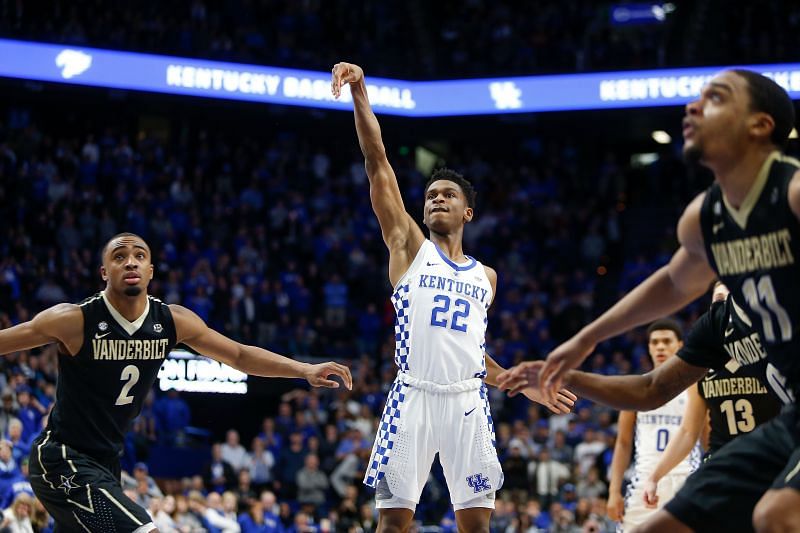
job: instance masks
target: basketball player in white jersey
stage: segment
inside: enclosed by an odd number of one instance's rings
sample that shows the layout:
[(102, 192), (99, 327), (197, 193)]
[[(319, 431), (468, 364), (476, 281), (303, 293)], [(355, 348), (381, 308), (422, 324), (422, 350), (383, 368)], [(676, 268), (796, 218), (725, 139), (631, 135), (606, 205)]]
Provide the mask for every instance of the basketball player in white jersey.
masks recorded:
[[(610, 518), (621, 523), (621, 531), (628, 532), (643, 522), (658, 509), (646, 507), (644, 500), (645, 482), (656, 467), (670, 439), (679, 429), (688, 399), (688, 392), (684, 391), (659, 408), (644, 412), (621, 411), (618, 420), (618, 432), (610, 472), (608, 512)], [(661, 319), (651, 324), (647, 329), (648, 351), (656, 368), (675, 355), (683, 345), (681, 327), (672, 319)], [(700, 464), (700, 448), (696, 445), (694, 451), (662, 478), (659, 487), (659, 505), (663, 506), (680, 488), (690, 473)], [(630, 463), (632, 448), (635, 444), (634, 474), (623, 503), (621, 488), (623, 476)]]
[[(425, 188), (424, 223), (430, 231), (430, 241), (405, 209), (394, 171), (387, 160), (377, 120), (370, 106), (362, 69), (354, 64), (338, 63), (332, 70), (332, 92), (338, 99), (343, 85), (349, 84), (354, 106), (356, 129), (370, 184), (370, 197), (389, 251), (389, 278), (394, 290), (392, 300), (397, 314), (395, 359), (399, 372), (388, 396), (364, 482), (376, 490), (376, 506), (379, 510), (378, 532), (407, 530), (437, 451), (447, 481), (459, 531), (488, 532), (495, 491), (502, 485), (503, 476), (494, 445), (494, 432), (484, 381), (493, 385), (502, 368), (484, 353), (487, 312), (495, 293), (497, 277), (495, 271), (463, 253), (462, 245), (463, 225), (472, 219), (475, 193), (470, 183), (453, 170), (436, 170)], [(575, 397), (563, 390), (556, 405), (547, 405), (552, 411), (568, 412)], [(535, 391), (528, 389), (525, 396), (538, 401)]]

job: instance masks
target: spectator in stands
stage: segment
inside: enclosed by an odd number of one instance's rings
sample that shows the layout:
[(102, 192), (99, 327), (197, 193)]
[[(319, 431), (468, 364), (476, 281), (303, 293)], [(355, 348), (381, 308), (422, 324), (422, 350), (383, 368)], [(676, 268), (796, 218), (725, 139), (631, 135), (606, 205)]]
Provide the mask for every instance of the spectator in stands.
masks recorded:
[(276, 495), (272, 491), (266, 490), (261, 492), (259, 497), (263, 510), (266, 522), (274, 521), (277, 523), (280, 510), (280, 506), (278, 505)]
[(521, 454), (522, 445), (519, 443), (513, 443), (510, 447), (507, 455), (503, 460), (503, 469), (504, 477), (503, 488), (511, 492), (513, 498), (518, 501), (528, 500), (528, 462)]
[[(256, 498), (256, 490), (251, 481), (250, 471), (246, 468), (238, 471), (237, 484), (235, 491), (235, 497), (239, 504), (239, 508), (243, 513), (249, 506), (251, 501)], [(224, 494), (231, 494), (229, 491)]]
[(151, 513), (154, 523), (160, 532), (169, 532), (178, 530), (177, 524), (172, 516), (175, 512), (176, 502), (174, 496), (169, 495), (162, 498), (153, 498), (151, 501)]
[(38, 435), (41, 427), (41, 420), (46, 410), (32, 394), (31, 388), (26, 384), (17, 388), (17, 400), (19, 407), (17, 411), (17, 416), (22, 424), (21, 442), (30, 443), (34, 437)]
[(283, 437), (277, 432), (274, 418), (266, 417), (262, 423), (262, 430), (259, 434), (258, 437), (263, 443), (266, 449), (275, 457), (279, 455), (283, 441)]
[(194, 512), (190, 505), (190, 496), (195, 500), (204, 498), (199, 492), (193, 491), (189, 496), (179, 495), (175, 496), (176, 505), (175, 506), (175, 511), (172, 517), (179, 531), (189, 531), (193, 533), (203, 531), (203, 526), (200, 515)]
[(155, 497), (159, 498), (163, 497), (163, 493), (151, 475), (149, 475), (149, 468), (147, 464), (142, 462), (139, 462), (134, 465), (133, 472), (133, 476), (138, 486), (144, 486), (147, 494), (151, 497)]
[(253, 500), (249, 505), (246, 512), (239, 515), (238, 519), (238, 523), (240, 527), (241, 533), (280, 533), (277, 521), (270, 524), (266, 522), (264, 515), (262, 504), (257, 500)]
[(319, 515), (319, 512), (314, 512), (314, 507), (321, 507), (326, 501), (326, 495), (330, 485), (327, 475), (319, 469), (319, 459), (317, 455), (309, 454), (305, 458), (304, 463), (304, 467), (298, 471), (296, 476), (297, 494), (297, 499), (300, 504), (305, 506), (313, 514)]
[(2, 407), (0, 410), (0, 434), (6, 435), (8, 431), (8, 425), (11, 419), (17, 417), (17, 406), (15, 403), (15, 399), (13, 391), (8, 386), (2, 390), (1, 398), (2, 400)]
[(608, 494), (608, 488), (604, 482), (600, 480), (598, 468), (592, 465), (589, 470), (587, 476), (578, 480), (576, 490), (577, 497), (589, 499), (597, 498)]
[(33, 508), (33, 503), (34, 499), (29, 495), (21, 492), (14, 500), (10, 507), (6, 508), (3, 512), (3, 518), (0, 524), (0, 529), (13, 533), (33, 533), (33, 527), (31, 521), (31, 515)]
[(19, 466), (12, 455), (12, 450), (11, 443), (4, 439), (0, 441), (0, 505), (8, 506), (12, 503), (15, 492), (14, 489), (15, 484), (25, 480)]
[(251, 482), (257, 491), (262, 489), (272, 483), (273, 479), (273, 469), (275, 465), (275, 458), (271, 450), (265, 449), (264, 442), (261, 438), (256, 437), (252, 440), (251, 447), (251, 452), (249, 455), (249, 471)]
[(222, 459), (221, 444), (216, 443), (211, 446), (211, 461), (205, 466), (203, 479), (205, 486), (214, 491), (221, 493), (234, 487), (236, 480), (236, 475), (231, 465)]
[(297, 474), (303, 467), (307, 451), (303, 443), (302, 433), (294, 432), (289, 435), (289, 444), (281, 452), (278, 462), (278, 477), (281, 492), (285, 497), (294, 498), (297, 493)]
[(8, 429), (8, 434), (4, 437), (12, 444), (12, 454), (17, 464), (20, 464), (23, 458), (27, 457), (30, 452), (30, 442), (23, 440), (23, 424), (19, 419), (15, 418), (9, 422)]
[(190, 422), (190, 410), (188, 405), (180, 396), (177, 390), (172, 388), (154, 404), (154, 410), (161, 435), (167, 444), (180, 444), (183, 440), (183, 433), (185, 428)]
[(557, 431), (554, 435), (552, 445), (548, 447), (549, 452), (552, 459), (563, 464), (571, 464), (574, 456), (574, 449), (566, 443), (566, 434), (562, 431)]
[(247, 450), (241, 445), (238, 431), (234, 429), (229, 429), (226, 434), (226, 438), (225, 442), (221, 444), (221, 453), (223, 461), (227, 462), (237, 472), (249, 466), (248, 464), (249, 460)]
[(274, 421), (275, 423), (275, 429), (277, 433), (285, 437), (288, 437), (290, 433), (294, 431), (294, 419), (292, 413), (292, 406), (287, 402), (282, 402), (278, 408), (278, 414)]
[(564, 465), (550, 458), (549, 451), (545, 448), (539, 452), (538, 461), (532, 462), (529, 466), (529, 475), (534, 481), (534, 485), (540, 501), (543, 507), (547, 507), (557, 498), (559, 487), (562, 481), (568, 478), (570, 474), (569, 469)]
[(574, 457), (575, 461), (579, 467), (580, 476), (587, 476), (590, 468), (594, 465), (597, 458), (606, 448), (606, 444), (602, 433), (597, 431), (591, 427), (587, 427), (585, 431), (584, 441), (579, 444), (575, 447), (575, 453)]

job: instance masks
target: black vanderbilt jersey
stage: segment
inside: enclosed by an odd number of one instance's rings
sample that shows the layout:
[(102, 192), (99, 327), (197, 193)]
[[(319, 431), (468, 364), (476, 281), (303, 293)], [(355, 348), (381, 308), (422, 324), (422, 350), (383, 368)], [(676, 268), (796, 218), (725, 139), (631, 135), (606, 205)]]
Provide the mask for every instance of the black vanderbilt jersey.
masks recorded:
[(710, 414), (710, 433), (709, 452), (713, 452), (737, 436), (749, 432), (778, 414), (782, 405), (778, 395), (783, 389), (774, 389), (768, 385), (768, 364), (758, 334), (740, 315), (741, 311), (730, 296), (725, 302), (715, 302), (709, 311), (694, 324), (687, 336), (685, 344), (678, 355), (692, 365), (710, 367), (709, 373), (698, 384), (699, 395), (705, 400)]
[(743, 310), (746, 318), (758, 333), (771, 363), (786, 378), (788, 389), (795, 393), (800, 389), (800, 292), (798, 261), (800, 257), (800, 223), (788, 204), (788, 186), (794, 174), (800, 167), (800, 162), (782, 155), (776, 151), (769, 156), (739, 209), (735, 209), (727, 203), (718, 184), (714, 183), (708, 190), (701, 209), (701, 226), (709, 262)]
[(85, 453), (100, 457), (115, 456), (121, 454), (124, 435), (131, 420), (139, 414), (144, 399), (152, 387), (162, 362), (176, 344), (176, 333), (172, 315), (168, 306), (150, 295), (142, 317), (131, 323), (111, 306), (101, 292), (79, 304), (84, 316), (84, 338), (82, 346), (75, 356), (59, 352), (59, 372), (55, 405), (49, 420), (48, 428), (52, 433), (52, 438)]

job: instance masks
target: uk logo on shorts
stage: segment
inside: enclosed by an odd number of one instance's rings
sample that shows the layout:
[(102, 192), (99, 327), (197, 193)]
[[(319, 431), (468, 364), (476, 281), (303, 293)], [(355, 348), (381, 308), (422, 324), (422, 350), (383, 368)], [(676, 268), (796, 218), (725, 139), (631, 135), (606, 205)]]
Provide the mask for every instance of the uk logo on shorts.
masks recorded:
[(466, 480), (469, 486), (473, 489), (476, 494), (480, 492), (485, 490), (489, 490), (492, 488), (489, 482), (489, 478), (481, 474), (483, 473), (478, 473), (468, 476)]

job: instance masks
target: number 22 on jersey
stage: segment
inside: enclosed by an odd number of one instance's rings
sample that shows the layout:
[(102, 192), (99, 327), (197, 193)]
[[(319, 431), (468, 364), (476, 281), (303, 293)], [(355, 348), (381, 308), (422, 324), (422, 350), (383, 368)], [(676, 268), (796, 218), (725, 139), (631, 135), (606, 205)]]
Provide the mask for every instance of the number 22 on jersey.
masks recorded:
[(431, 317), (430, 324), (437, 327), (450, 328), (457, 331), (466, 332), (468, 327), (464, 320), (469, 316), (470, 308), (470, 302), (459, 297), (452, 302), (452, 314), (451, 311), (451, 298), (446, 295), (440, 294), (433, 297), (433, 300), (437, 305), (433, 307)]

